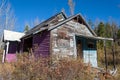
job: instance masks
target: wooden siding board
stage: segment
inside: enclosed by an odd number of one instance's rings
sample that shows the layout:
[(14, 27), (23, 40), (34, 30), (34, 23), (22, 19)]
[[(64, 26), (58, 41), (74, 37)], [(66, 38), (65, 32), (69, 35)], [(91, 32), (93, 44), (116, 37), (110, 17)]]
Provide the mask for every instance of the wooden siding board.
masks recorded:
[(44, 32), (33, 35), (33, 49), (35, 56), (38, 56), (36, 57), (41, 56), (48, 56), (50, 53), (50, 32), (46, 31), (44, 31)]
[(74, 37), (75, 33), (74, 35), (74, 30), (72, 31), (69, 27), (69, 25), (67, 28), (65, 24), (61, 25), (60, 27), (58, 27), (55, 29), (51, 31), (51, 40), (52, 46), (51, 44), (52, 48), (52, 55), (55, 55), (57, 58), (58, 59), (62, 57), (66, 57), (75, 58), (74, 48), (75, 44), (74, 46), (75, 40), (74, 42)]

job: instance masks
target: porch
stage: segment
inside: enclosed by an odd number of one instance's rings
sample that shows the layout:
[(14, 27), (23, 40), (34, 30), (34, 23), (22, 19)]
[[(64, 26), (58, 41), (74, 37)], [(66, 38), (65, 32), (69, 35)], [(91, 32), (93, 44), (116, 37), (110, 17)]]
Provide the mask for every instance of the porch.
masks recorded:
[(90, 63), (93, 67), (97, 67), (97, 48), (96, 43), (97, 41), (98, 40), (94, 39), (89, 38), (76, 35), (76, 48), (77, 54), (77, 58), (79, 58), (83, 59), (84, 63)]
[[(104, 45), (103, 43), (104, 52), (105, 64), (106, 70), (106, 72), (108, 67), (107, 58), (107, 54), (106, 45), (106, 41), (111, 41), (112, 44), (111, 45), (113, 57), (113, 68), (115, 69), (116, 68), (115, 65), (115, 58), (114, 43), (114, 39), (112, 38), (105, 38), (101, 37), (89, 36), (84, 35), (76, 34), (77, 38), (76, 36), (76, 43), (78, 39), (79, 40), (83, 40), (82, 43), (83, 48), (82, 51), (83, 58), (85, 63), (87, 62), (88, 63), (89, 62), (95, 66), (92, 67), (98, 67), (97, 64), (97, 44), (96, 46), (97, 41), (101, 40), (102, 42), (103, 40)], [(79, 54), (78, 51), (77, 54)], [(89, 41), (90, 39), (90, 43)]]

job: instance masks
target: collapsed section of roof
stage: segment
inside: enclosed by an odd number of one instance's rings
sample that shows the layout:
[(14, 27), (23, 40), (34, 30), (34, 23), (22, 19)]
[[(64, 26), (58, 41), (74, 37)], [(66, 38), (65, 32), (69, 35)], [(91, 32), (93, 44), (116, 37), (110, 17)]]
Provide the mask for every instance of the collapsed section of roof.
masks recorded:
[(61, 22), (66, 19), (68, 18), (66, 17), (65, 13), (61, 12), (53, 16), (39, 24), (34, 27), (27, 32), (26, 31), (26, 35), (22, 37), (25, 37), (35, 33), (40, 32), (47, 29), (51, 26), (53, 26)]

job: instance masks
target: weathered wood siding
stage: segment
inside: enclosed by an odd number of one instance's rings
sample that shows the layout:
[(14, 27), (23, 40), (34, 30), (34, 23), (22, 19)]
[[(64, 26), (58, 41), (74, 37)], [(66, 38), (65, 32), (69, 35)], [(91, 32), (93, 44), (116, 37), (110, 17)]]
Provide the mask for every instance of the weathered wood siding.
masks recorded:
[(43, 56), (48, 56), (50, 53), (50, 32), (46, 31), (43, 32), (39, 33), (38, 33), (34, 35), (33, 36), (33, 51), (36, 57)]
[[(76, 51), (76, 44), (75, 37), (75, 33), (80, 33), (82, 32), (78, 30), (82, 30), (81, 29), (83, 30), (87, 28), (83, 26), (85, 25), (81, 26), (85, 28), (81, 28), (80, 23), (74, 22), (74, 20), (73, 20), (71, 21), (70, 21), (62, 25), (51, 31), (51, 35), (52, 49), (52, 54), (57, 56), (58, 58), (61, 57), (69, 57), (67, 56), (72, 57), (76, 57), (77, 56)], [(91, 35), (93, 35), (89, 33), (89, 32), (87, 33)], [(84, 34), (83, 32), (82, 34)], [(86, 32), (85, 34), (87, 34)], [(80, 29), (79, 28), (80, 26)]]
[(83, 25), (73, 20), (72, 20), (68, 22), (55, 29), (51, 31), (51, 37), (52, 41), (51, 39), (52, 43), (52, 54), (59, 55), (60, 57), (63, 56), (72, 56), (76, 57), (77, 53), (76, 55), (76, 47), (75, 34), (78, 33), (76, 34), (81, 34), (86, 35), (93, 36), (92, 34), (85, 25)]
[(86, 25), (80, 23), (73, 20), (70, 21), (65, 24), (71, 27), (70, 28), (73, 30), (74, 33), (81, 34), (89, 36), (93, 36), (93, 35), (89, 30), (87, 27), (88, 26), (84, 26)]
[[(93, 36), (93, 35), (86, 26), (77, 22), (73, 20), (70, 21), (62, 25), (51, 31), (51, 35), (52, 49), (52, 54), (57, 56), (57, 58), (62, 57), (75, 57), (77, 56), (76, 41), (76, 34), (91, 36)], [(97, 56), (96, 48), (94, 49), (89, 49), (87, 46), (88, 40), (87, 40), (88, 38), (81, 37), (82, 44), (83, 44), (82, 48), (83, 52), (82, 50), (83, 54), (83, 59), (85, 63), (89, 63), (87, 62), (90, 61), (93, 67), (94, 65), (96, 68), (97, 64), (97, 58), (96, 54)], [(93, 40), (93, 44), (94, 42), (96, 46), (96, 41)], [(79, 35), (78, 37), (80, 37)], [(92, 56), (93, 54), (93, 58)], [(92, 61), (93, 60), (95, 61)]]
[(75, 44), (74, 39), (74, 34), (71, 30), (70, 28), (65, 27), (65, 25), (61, 26), (63, 27), (59, 27), (55, 29), (52, 31), (51, 30), (51, 35), (52, 49), (52, 54), (57, 56), (57, 58), (62, 57), (69, 57), (67, 56), (71, 57), (75, 57), (75, 53), (74, 50), (75, 52), (74, 48)]

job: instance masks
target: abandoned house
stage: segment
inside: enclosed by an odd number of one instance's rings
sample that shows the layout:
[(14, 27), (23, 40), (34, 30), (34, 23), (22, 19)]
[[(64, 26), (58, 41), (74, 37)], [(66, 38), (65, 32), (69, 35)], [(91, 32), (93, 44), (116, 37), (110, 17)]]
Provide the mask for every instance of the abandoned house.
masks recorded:
[(21, 37), (21, 49), (20, 47), (21, 52), (33, 52), (36, 57), (43, 56), (55, 55), (58, 59), (62, 57), (78, 58), (82, 58), (85, 63), (86, 63), (90, 62), (93, 67), (97, 67), (97, 48), (96, 44), (97, 40), (114, 40), (110, 38), (105, 38), (97, 37), (97, 35), (95, 33), (87, 23), (84, 19), (81, 14), (77, 14), (69, 17), (65, 17), (67, 16), (62, 12), (53, 16), (47, 20), (41, 23), (33, 28), (27, 32), (26, 32), (24, 36)]

